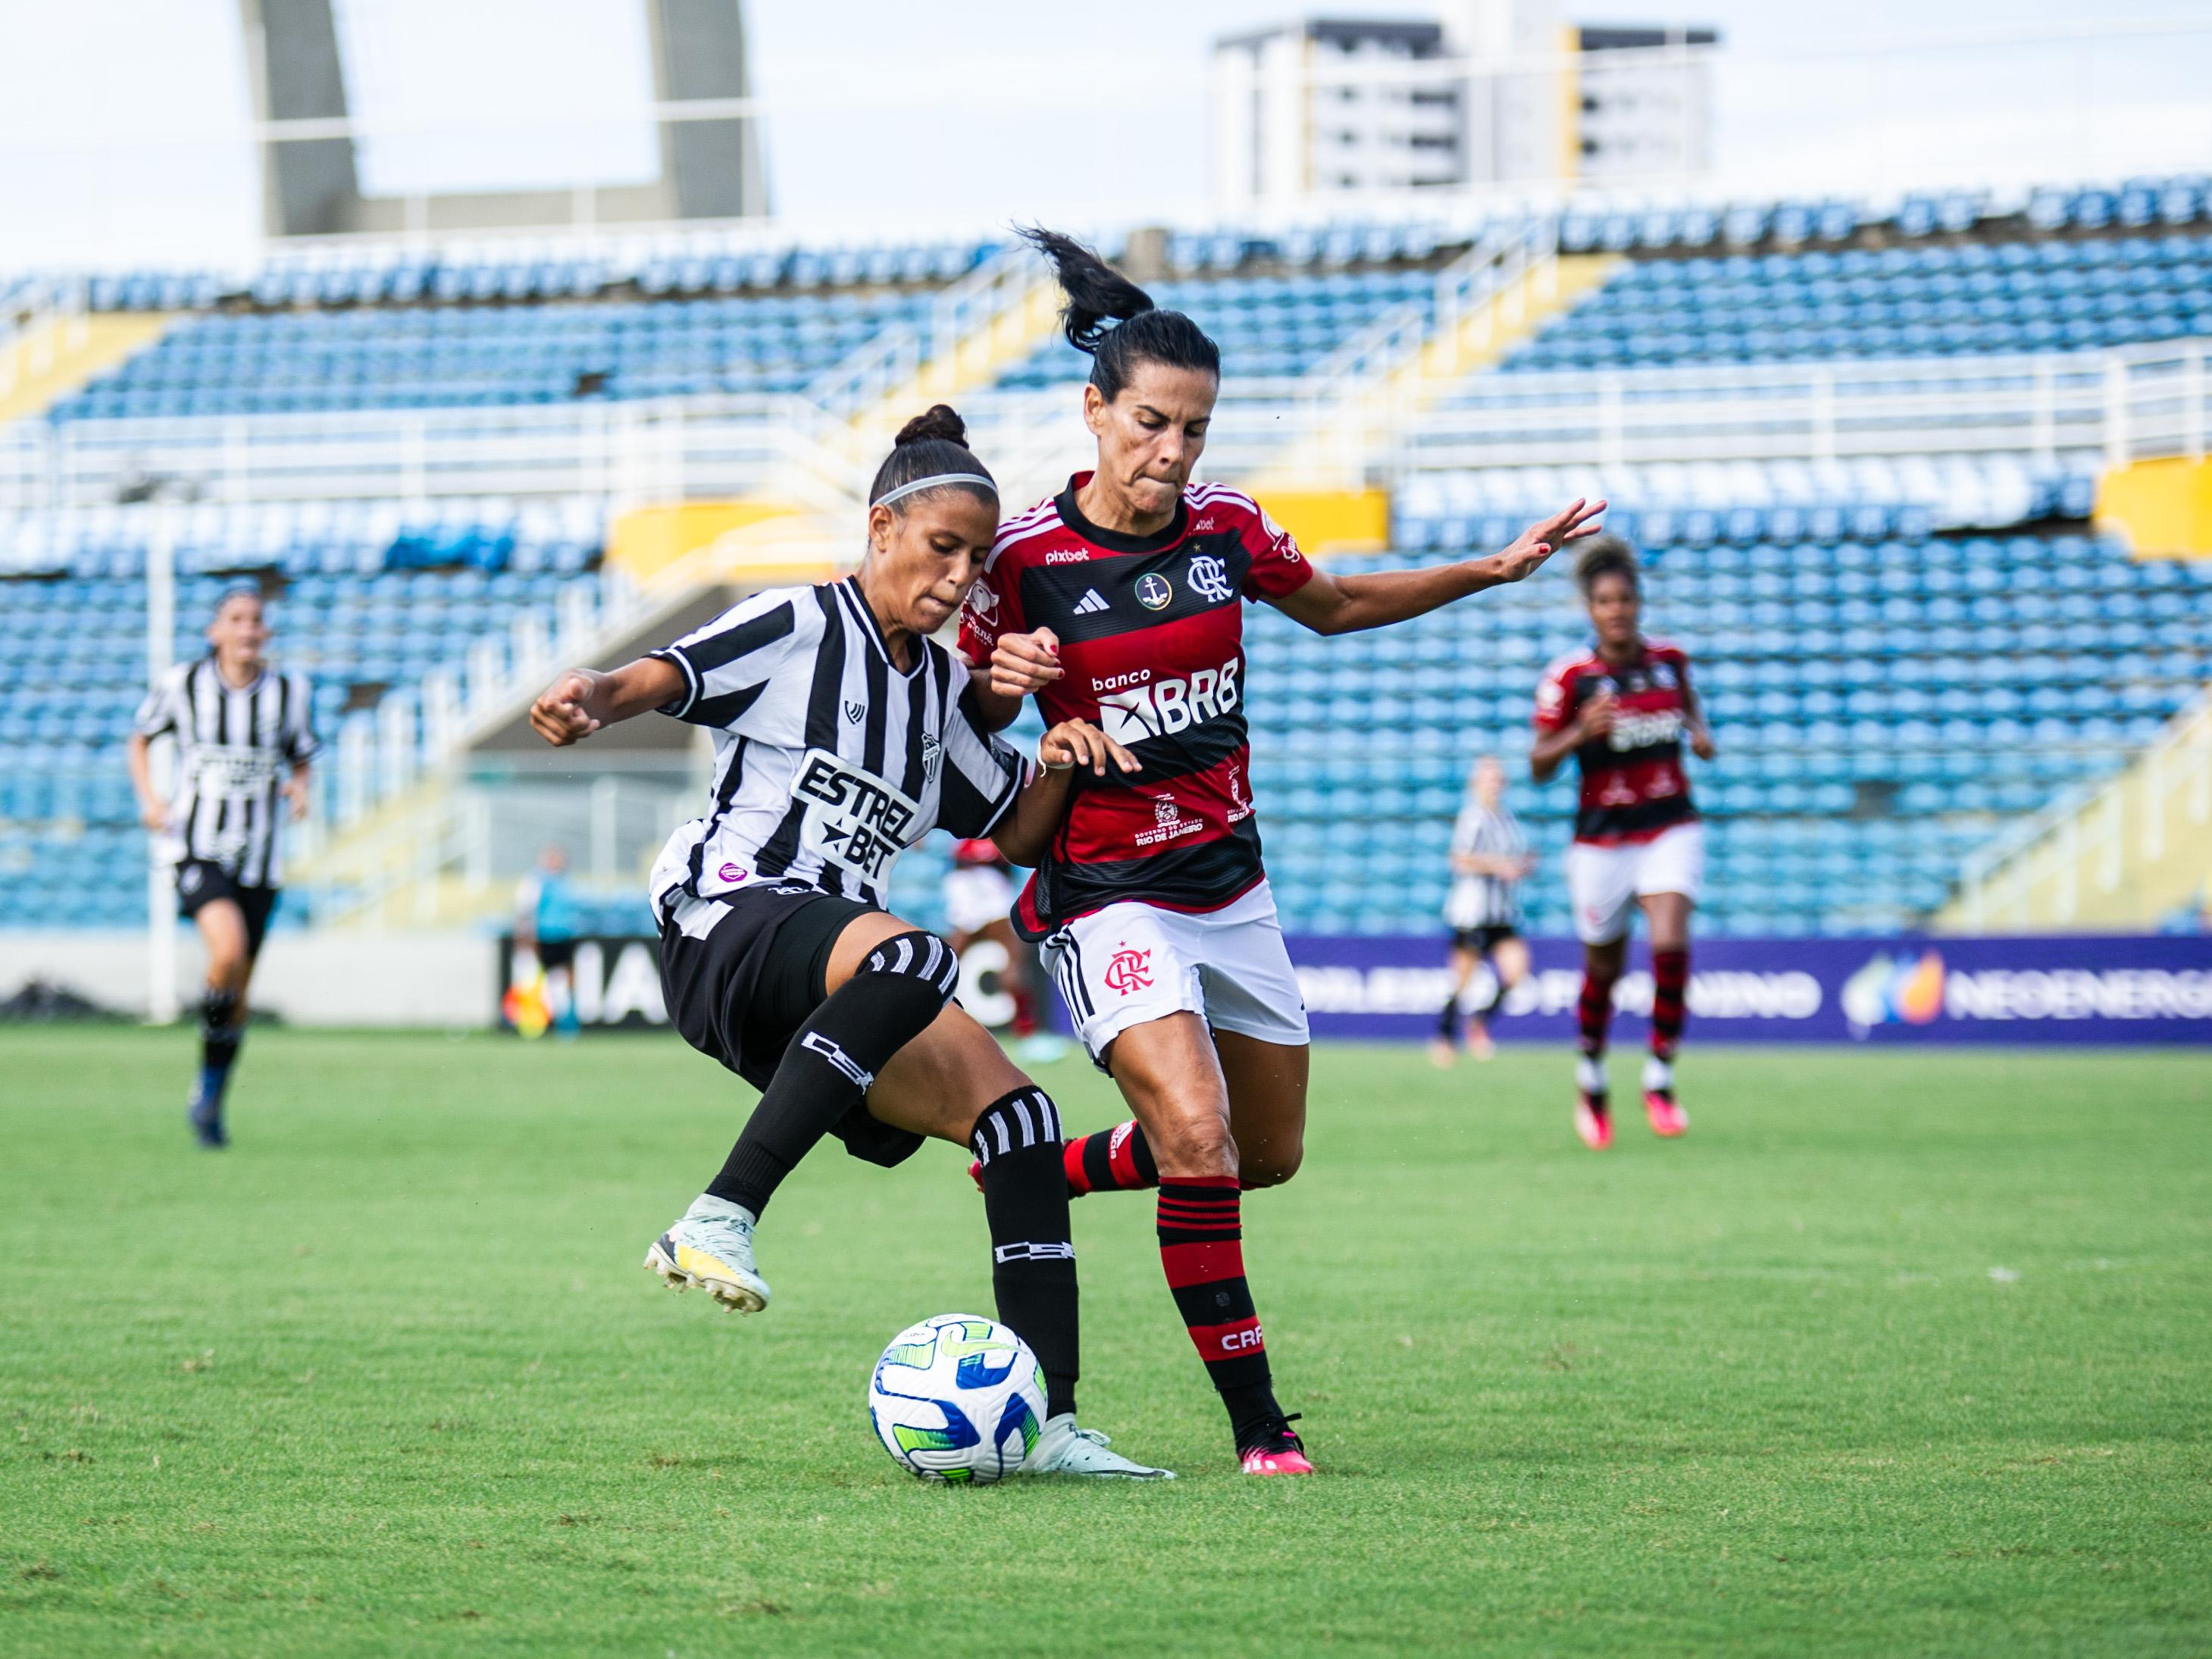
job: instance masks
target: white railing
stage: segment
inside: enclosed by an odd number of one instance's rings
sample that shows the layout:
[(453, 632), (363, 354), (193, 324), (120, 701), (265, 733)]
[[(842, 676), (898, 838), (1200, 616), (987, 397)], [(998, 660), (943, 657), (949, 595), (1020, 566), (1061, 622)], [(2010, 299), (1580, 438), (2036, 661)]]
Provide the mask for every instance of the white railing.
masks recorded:
[(2062, 923), (2077, 911), (2085, 876), (2102, 895), (2118, 890), (2131, 856), (2149, 865), (2166, 857), (2174, 802), (2180, 797), (2190, 824), (2212, 863), (2212, 695), (2177, 717), (2128, 769), (2099, 785), (2078, 787), (1998, 836), (1964, 862), (1960, 908), (1968, 928), (1996, 929), (2032, 917), (2033, 895), (2046, 884), (2053, 886), (2053, 909)]
[(1818, 462), (1856, 457), (2014, 452), (2047, 461), (2063, 452), (2094, 452), (2109, 466), (2154, 457), (2203, 455), (2212, 416), (2205, 362), (2212, 341), (2189, 339), (2087, 352), (1601, 372), (1519, 374), (1468, 380), (1455, 404), (1412, 414), (1404, 421), (1391, 471), (1583, 464), (1601, 468), (1673, 461), (1801, 459)]
[(0, 510), (110, 503), (125, 477), (166, 478), (188, 495), (218, 501), (422, 500), (453, 495), (598, 495), (623, 505), (703, 495), (769, 494), (827, 510), (850, 504), (858, 487), (847, 460), (856, 453), (845, 423), (803, 397), (737, 395), (495, 409), (380, 410), (191, 418), (15, 422), (0, 428)]

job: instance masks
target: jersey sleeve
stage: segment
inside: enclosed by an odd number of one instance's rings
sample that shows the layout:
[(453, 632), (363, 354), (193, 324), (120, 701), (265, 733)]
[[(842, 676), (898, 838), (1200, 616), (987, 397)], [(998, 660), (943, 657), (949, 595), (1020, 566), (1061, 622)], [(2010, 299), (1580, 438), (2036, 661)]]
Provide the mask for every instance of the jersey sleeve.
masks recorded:
[(963, 665), (956, 659), (943, 744), (944, 762), (937, 825), (958, 838), (987, 838), (1002, 819), (1030, 774), (1028, 763), (1006, 742), (984, 729), (973, 713), (969, 695), (969, 678)]
[(282, 750), (287, 761), (296, 766), (308, 764), (320, 753), (321, 745), (313, 726), (313, 686), (304, 674), (289, 677), (288, 697), (280, 738)]
[(684, 691), (657, 711), (691, 724), (734, 730), (744, 714), (757, 702), (775, 673), (788, 662), (799, 634), (798, 607), (787, 590), (753, 595), (699, 629), (647, 655), (676, 666), (684, 677)]
[(1573, 716), (1573, 702), (1571, 690), (1573, 670), (1571, 663), (1563, 662), (1552, 665), (1540, 679), (1536, 692), (1534, 721), (1537, 732), (1549, 733), (1563, 728)]
[(1255, 502), (1243, 537), (1250, 563), (1241, 589), (1246, 599), (1258, 601), (1281, 598), (1298, 590), (1312, 579), (1315, 571), (1296, 544), (1294, 538)]
[(1018, 554), (1009, 550), (993, 561), (971, 588), (962, 612), (957, 654), (969, 664), (980, 667), (988, 662), (1001, 635), (1029, 632), (1020, 601), (1021, 567)]
[(136, 736), (149, 738), (178, 732), (185, 720), (182, 690), (183, 672), (173, 669), (161, 676), (149, 690), (135, 714), (132, 729)]

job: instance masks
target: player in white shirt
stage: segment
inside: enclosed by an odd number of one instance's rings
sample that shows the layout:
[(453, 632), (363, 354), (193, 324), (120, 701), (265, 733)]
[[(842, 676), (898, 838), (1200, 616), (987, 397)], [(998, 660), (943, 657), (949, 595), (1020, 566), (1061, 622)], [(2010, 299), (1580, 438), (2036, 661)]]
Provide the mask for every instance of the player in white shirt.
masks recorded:
[[(194, 921), (207, 952), (206, 981), (201, 1001), (202, 1060), (188, 1108), (187, 1119), (201, 1146), (216, 1150), (229, 1144), (223, 1111), (228, 1083), (245, 1032), (246, 993), (259, 949), (281, 894), (283, 825), (307, 811), (310, 766), (319, 747), (311, 724), (312, 689), (305, 675), (280, 673), (264, 659), (270, 633), (260, 591), (242, 586), (222, 594), (208, 629), (209, 654), (169, 669), (150, 690), (137, 714), (126, 752), (131, 780), (158, 855), (173, 867), (180, 914)], [(177, 744), (173, 787), (165, 800), (154, 785), (150, 744), (166, 736)]]
[(954, 954), (942, 939), (888, 913), (884, 894), (896, 859), (933, 829), (995, 839), (1010, 858), (1034, 861), (1064, 811), (1079, 768), (1133, 767), (1128, 753), (1084, 720), (1064, 720), (1045, 733), (1036, 769), (970, 718), (967, 665), (931, 637), (957, 616), (995, 538), (999, 496), (955, 413), (941, 405), (908, 424), (871, 486), (867, 550), (856, 574), (838, 583), (757, 592), (698, 630), (611, 673), (565, 672), (532, 706), (532, 725), (556, 747), (583, 740), (608, 724), (654, 712), (708, 727), (715, 752), (708, 811), (672, 834), (650, 876), (666, 1007), (684, 1039), (763, 1091), (740, 1137), (705, 1192), (650, 1245), (644, 1264), (678, 1290), (696, 1285), (739, 1313), (764, 1310), (770, 1291), (754, 1260), (754, 1234), (772, 1193), (825, 1134), (865, 1162), (896, 1166), (934, 1136), (969, 1149), (981, 1166), (1000, 1318), (1030, 1344), (1047, 1382), (1048, 1415), (1024, 1470), (1135, 1479), (1166, 1475), (1115, 1455), (1074, 1419), (1079, 1342), (1076, 1279), (1058, 1109), (956, 1002)]
[[(1455, 825), (1449, 854), (1454, 879), (1443, 915), (1453, 933), (1450, 964), (1452, 991), (1440, 1014), (1438, 1031), (1431, 1044), (1431, 1058), (1441, 1067), (1455, 1060), (1463, 1026), (1469, 1052), (1478, 1060), (1488, 1060), (1494, 1051), (1487, 1022), (1511, 989), (1527, 977), (1530, 964), (1528, 946), (1521, 936), (1520, 884), (1537, 866), (1516, 817), (1504, 802), (1505, 773), (1497, 756), (1483, 755), (1470, 773), (1468, 796)], [(1490, 969), (1490, 992), (1479, 1006), (1468, 1008), (1466, 999), (1477, 969), (1486, 961)]]

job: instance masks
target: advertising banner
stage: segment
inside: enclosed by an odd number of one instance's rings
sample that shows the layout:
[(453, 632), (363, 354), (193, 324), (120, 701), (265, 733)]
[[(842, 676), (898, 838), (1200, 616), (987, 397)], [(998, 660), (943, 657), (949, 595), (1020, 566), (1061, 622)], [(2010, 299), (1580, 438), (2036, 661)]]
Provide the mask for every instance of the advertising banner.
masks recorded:
[[(2049, 936), (1695, 939), (1688, 1000), (1694, 1041), (1898, 1043), (2212, 1043), (2212, 936)], [(1449, 988), (1445, 942), (1439, 937), (1293, 937), (1289, 943), (1317, 1037), (1425, 1038), (1434, 1031)], [(1573, 940), (1534, 939), (1531, 976), (1509, 995), (1491, 1030), (1499, 1040), (1571, 1041), (1582, 951)], [(1639, 941), (1616, 991), (1616, 1043), (1639, 1035), (1652, 998), (1647, 955)]]
[[(573, 940), (565, 952), (567, 983), (526, 952), (519, 962), (513, 936), (501, 937), (498, 956), (501, 1026), (535, 1035), (558, 1026), (563, 999), (573, 1000), (574, 1024), (580, 1028), (664, 1028), (670, 1024), (659, 975), (659, 938), (653, 936), (597, 936)], [(1000, 981), (1008, 960), (1005, 947), (989, 939), (977, 939), (961, 954), (960, 1001), (986, 1027), (1002, 1027), (1013, 1018), (1013, 1000)], [(1064, 1015), (1054, 1001), (1043, 1012), (1064, 1029)]]
[[(1688, 1005), (1697, 1042), (2212, 1044), (2212, 936), (2049, 936), (1698, 939), (1694, 945)], [(1316, 1037), (1423, 1040), (1433, 1032), (1450, 986), (1441, 937), (1293, 936), (1289, 942)], [(665, 1027), (654, 938), (634, 937), (576, 940), (572, 972), (575, 1018), (581, 1027)], [(1531, 977), (1509, 994), (1491, 1030), (1499, 1041), (1570, 1042), (1581, 974), (1579, 946), (1571, 940), (1534, 939)], [(1652, 989), (1641, 943), (1616, 991), (1617, 1043), (1639, 1036)], [(996, 958), (986, 940), (975, 962), (963, 962), (963, 1000), (985, 1016), (997, 1011)], [(515, 1006), (513, 941), (501, 941), (501, 987)], [(1054, 1000), (1048, 1016), (1063, 1030), (1066, 1015)]]

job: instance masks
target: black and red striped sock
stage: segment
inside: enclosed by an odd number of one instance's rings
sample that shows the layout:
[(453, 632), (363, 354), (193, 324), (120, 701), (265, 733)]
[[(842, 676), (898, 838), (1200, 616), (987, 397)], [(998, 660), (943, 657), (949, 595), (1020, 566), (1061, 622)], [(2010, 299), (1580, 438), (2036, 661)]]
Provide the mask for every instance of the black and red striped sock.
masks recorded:
[(1258, 1442), (1280, 1413), (1273, 1392), (1262, 1331), (1244, 1273), (1241, 1243), (1240, 1190), (1235, 1176), (1162, 1179), (1158, 1200), (1158, 1232), (1165, 1275), (1188, 1332), (1227, 1410), (1239, 1450)]
[(1580, 1052), (1593, 1058), (1602, 1055), (1606, 1050), (1615, 981), (1613, 977), (1599, 978), (1586, 968), (1577, 1004), (1577, 1013)]
[(1651, 1052), (1663, 1060), (1671, 1061), (1678, 1048), (1686, 1017), (1686, 994), (1689, 975), (1689, 953), (1686, 948), (1676, 950), (1655, 950), (1651, 955), (1654, 987), (1650, 1037)]
[(1103, 1190), (1127, 1191), (1149, 1188), (1159, 1185), (1158, 1170), (1141, 1127), (1133, 1121), (1066, 1142), (1062, 1152), (1071, 1197)]

